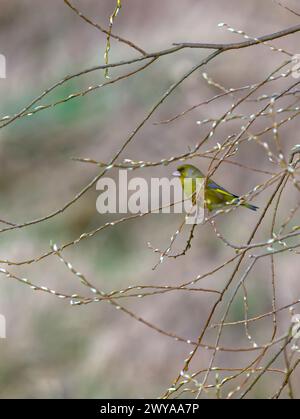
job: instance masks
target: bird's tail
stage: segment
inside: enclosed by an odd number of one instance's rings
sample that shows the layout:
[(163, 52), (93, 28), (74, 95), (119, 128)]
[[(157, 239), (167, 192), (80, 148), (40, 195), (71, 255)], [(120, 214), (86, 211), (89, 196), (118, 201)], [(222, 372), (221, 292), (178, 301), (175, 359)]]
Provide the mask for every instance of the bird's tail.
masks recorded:
[(246, 204), (243, 204), (243, 206), (251, 210), (256, 211), (260, 208), (258, 207), (248, 203), (244, 203)]
[(235, 197), (237, 198), (231, 202), (234, 204), (237, 204), (245, 207), (253, 211), (256, 211), (260, 208), (258, 207), (253, 205), (246, 202), (242, 202), (241, 204), (240, 199), (239, 197)]

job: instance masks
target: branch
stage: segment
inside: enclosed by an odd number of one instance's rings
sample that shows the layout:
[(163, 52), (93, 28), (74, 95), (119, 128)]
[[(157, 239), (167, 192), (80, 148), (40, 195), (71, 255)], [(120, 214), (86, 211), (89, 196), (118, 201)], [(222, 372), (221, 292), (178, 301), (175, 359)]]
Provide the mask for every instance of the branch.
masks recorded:
[(294, 33), (299, 32), (300, 28), (300, 25), (295, 25), (295, 26), (270, 34), (259, 37), (246, 41), (242, 42), (230, 43), (204, 43), (182, 42), (177, 42), (172, 45), (179, 46), (186, 48), (194, 48), (211, 49), (215, 49), (225, 51), (236, 49), (240, 49), (245, 48), (279, 38), (281, 38)]
[(75, 12), (79, 17), (92, 26), (99, 30), (103, 33), (110, 36), (110, 37), (115, 39), (118, 41), (127, 45), (141, 53), (143, 55), (147, 55), (147, 53), (141, 48), (132, 42), (118, 35), (113, 34), (112, 32), (105, 29), (98, 24), (94, 22), (77, 9), (69, 0), (64, 0), (65, 4)]

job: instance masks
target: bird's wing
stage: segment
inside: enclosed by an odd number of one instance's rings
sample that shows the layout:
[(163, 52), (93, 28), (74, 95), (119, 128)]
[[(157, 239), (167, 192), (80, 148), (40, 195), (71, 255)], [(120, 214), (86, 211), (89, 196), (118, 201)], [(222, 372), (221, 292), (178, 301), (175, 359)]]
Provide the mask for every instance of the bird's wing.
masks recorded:
[(210, 189), (212, 189), (224, 196), (232, 198), (238, 198), (238, 196), (233, 194), (229, 192), (225, 189), (211, 180), (209, 180), (207, 186)]

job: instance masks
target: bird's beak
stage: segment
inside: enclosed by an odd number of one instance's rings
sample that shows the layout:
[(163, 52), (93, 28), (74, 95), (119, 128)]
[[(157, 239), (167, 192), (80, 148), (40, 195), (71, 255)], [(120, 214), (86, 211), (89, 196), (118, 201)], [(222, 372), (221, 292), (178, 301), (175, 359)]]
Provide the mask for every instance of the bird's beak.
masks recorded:
[(181, 175), (181, 174), (177, 169), (174, 173), (173, 171), (173, 176), (178, 177), (182, 176)]

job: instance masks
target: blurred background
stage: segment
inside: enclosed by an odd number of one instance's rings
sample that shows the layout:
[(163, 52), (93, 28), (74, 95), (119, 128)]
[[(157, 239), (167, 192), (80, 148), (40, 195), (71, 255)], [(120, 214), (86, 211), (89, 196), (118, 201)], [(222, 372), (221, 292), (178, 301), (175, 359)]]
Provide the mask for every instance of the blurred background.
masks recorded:
[[(180, 370), (191, 347), (155, 332), (104, 302), (75, 307), (50, 295), (32, 291), (29, 287), (2, 276), (0, 280), (0, 311), (7, 319), (7, 339), (0, 339), (0, 398), (158, 397), (168, 388)], [(86, 157), (104, 161), (110, 160), (131, 132), (170, 85), (208, 54), (208, 50), (185, 50), (175, 55), (167, 56), (136, 76), (96, 91), (83, 97), (18, 120), (0, 130), (0, 219), (20, 223), (44, 216), (62, 207), (97, 174), (97, 167), (73, 161), (71, 157)], [(7, 79), (0, 79), (0, 116), (13, 115), (46, 89), (66, 76), (104, 62), (105, 36), (82, 20), (61, 1), (41, 2), (37, 0), (0, 0), (0, 52), (7, 58)], [(185, 257), (167, 260), (153, 272), (158, 256), (148, 249), (147, 242), (162, 249), (166, 248), (182, 219), (180, 215), (152, 215), (111, 228), (64, 251), (65, 258), (105, 292), (137, 285), (176, 285), (189, 281), (226, 261), (233, 254), (213, 233), (209, 225), (197, 229), (192, 248)], [(115, 21), (113, 32), (131, 40), (147, 51), (161, 50), (178, 41), (229, 42), (241, 40), (238, 36), (216, 26), (220, 21), (254, 36), (271, 33), (297, 24), (298, 18), (269, 0), (242, 2), (235, 0), (211, 0), (153, 1), (126, 0)], [(209, 86), (202, 76), (203, 71), (226, 88), (235, 88), (259, 82), (286, 59), (263, 46), (229, 52), (217, 58), (185, 81), (152, 117), (120, 158), (154, 161), (185, 153), (205, 135), (207, 127), (199, 127), (195, 121), (220, 116), (231, 104), (232, 98), (228, 97), (198, 109), (168, 125), (153, 125), (157, 121), (168, 118), (221, 92), (214, 86)], [(0, 235), (1, 260), (23, 261), (49, 251), (51, 241), (63, 245), (115, 217), (97, 214), (96, 208), (97, 190), (93, 188), (65, 212), (46, 222)], [(215, 299), (214, 295), (191, 292), (173, 292), (160, 295), (124, 301), (125, 306), (162, 329), (189, 339), (197, 339)], [(67, 293), (86, 292), (57, 258), (51, 257), (35, 264), (8, 268), (10, 272), (30, 279), (34, 283)], [(276, 261), (277, 307), (300, 299), (299, 260), (294, 254), (282, 254)], [(272, 310), (271, 264), (264, 260), (251, 274), (248, 284), (250, 317)], [(213, 177), (236, 194), (243, 194), (268, 178), (263, 174), (243, 169), (237, 166), (222, 164)], [(244, 243), (257, 220), (257, 214), (241, 208), (218, 221), (221, 232), (235, 243)], [(71, 80), (44, 98), (40, 104), (48, 104), (106, 80), (101, 70)], [(106, 29), (116, 1), (74, 1), (74, 5)], [(233, 160), (259, 169), (277, 171), (258, 145), (248, 143), (241, 148)], [(230, 368), (246, 366), (253, 357), (252, 353), (222, 353), (217, 356), (216, 365)], [(222, 346), (250, 347), (242, 325), (226, 329)], [(298, 141), (297, 118), (280, 130), (285, 155)], [(260, 320), (250, 331), (256, 343), (264, 344), (272, 333), (272, 318)], [(256, 387), (252, 397), (265, 397), (278, 387), (280, 376), (270, 373)], [(221, 289), (234, 267), (230, 266), (197, 284), (202, 287)], [(113, 40), (109, 60), (113, 62), (137, 56), (137, 52)], [(140, 176), (171, 177), (175, 164), (134, 172)], [(273, 43), (294, 53), (299, 53), (299, 33)], [(279, 212), (282, 221), (298, 200), (294, 188), (292, 194), (287, 192)], [(230, 321), (242, 320), (244, 315), (242, 292), (236, 299), (229, 316)], [(221, 142), (241, 125), (233, 121), (218, 132), (212, 143)], [(200, 350), (194, 364), (195, 371), (205, 367), (210, 359), (210, 351)], [(285, 332), (291, 319), (286, 311), (278, 315), (280, 331)], [(257, 236), (257, 241), (269, 237), (270, 223), (265, 223)], [(253, 202), (262, 207), (271, 194), (268, 190)], [(183, 249), (187, 239), (186, 229), (178, 240), (175, 249)], [(266, 88), (260, 94), (281, 90), (283, 81)], [(205, 171), (210, 161), (198, 158), (192, 162)], [(109, 71), (111, 78), (122, 74), (133, 66)], [(296, 395), (300, 396), (299, 375), (293, 375)], [(208, 333), (206, 343), (214, 343), (215, 334)], [(288, 1), (287, 5), (296, 9), (297, 1)], [(272, 142), (271, 133), (264, 140)], [(118, 178), (115, 169), (110, 176)]]

